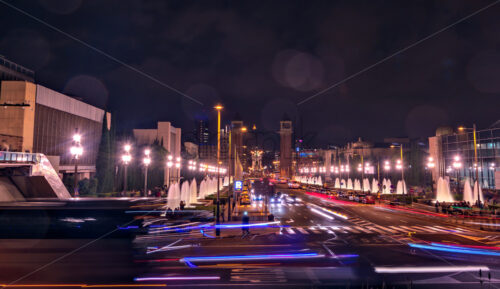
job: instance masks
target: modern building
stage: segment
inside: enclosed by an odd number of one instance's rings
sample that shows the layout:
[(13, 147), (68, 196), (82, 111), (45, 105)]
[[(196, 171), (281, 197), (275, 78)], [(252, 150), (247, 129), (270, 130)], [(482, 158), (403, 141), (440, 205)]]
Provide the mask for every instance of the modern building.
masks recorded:
[(83, 154), (78, 161), (78, 172), (85, 177), (90, 177), (95, 171), (95, 166), (103, 125), (104, 115), (107, 114), (107, 128), (110, 128), (111, 115), (101, 109), (45, 87), (28, 81), (2, 81), (0, 93), (0, 142), (2, 150), (45, 154), (57, 171), (62, 174), (74, 172), (74, 161), (70, 151), (73, 136), (76, 130), (81, 135), (83, 150)]
[[(157, 128), (153, 129), (134, 129), (133, 132), (134, 137), (138, 145), (152, 144), (156, 141), (163, 145), (163, 146), (173, 158), (174, 160), (181, 157), (181, 129), (176, 127), (172, 126), (170, 122), (157, 122)], [(180, 170), (174, 168), (170, 169), (165, 169), (165, 185), (168, 185), (168, 182), (178, 181), (180, 176)]]
[(292, 121), (285, 117), (280, 123), (280, 132), (279, 130), (280, 138), (280, 177), (292, 177), (293, 173), (292, 160), (292, 136), (293, 130), (292, 125)]
[(210, 140), (209, 125), (208, 121), (204, 119), (197, 119), (195, 125), (196, 123), (196, 128), (195, 132), (196, 136), (196, 140), (198, 145), (202, 145), (209, 144)]
[[(500, 127), (495, 124), (489, 128), (476, 131), (476, 149), (474, 149), (474, 133), (473, 128), (464, 128), (455, 130), (449, 127), (441, 127), (437, 129), (436, 135), (429, 138), (429, 156), (432, 158), (433, 166), (428, 168), (431, 172), (434, 183), (436, 183), (438, 178), (447, 176), (454, 182), (462, 183), (468, 177), (471, 181), (476, 179), (476, 172), (482, 188), (496, 190), (500, 190), (500, 170), (497, 168), (500, 163)], [(477, 165), (475, 159), (475, 154), (477, 154)]]
[(14, 80), (23, 81), (34, 82), (35, 77), (35, 73), (33, 71), (13, 62), (8, 60), (0, 55), (0, 81), (10, 81)]
[[(217, 163), (217, 148), (218, 150), (217, 142), (216, 138), (213, 143), (203, 143), (199, 145), (199, 159), (208, 162), (213, 163)], [(219, 157), (221, 162), (227, 163), (229, 156), (230, 139), (229, 136), (231, 135), (229, 126), (225, 126), (220, 133), (220, 155)]]

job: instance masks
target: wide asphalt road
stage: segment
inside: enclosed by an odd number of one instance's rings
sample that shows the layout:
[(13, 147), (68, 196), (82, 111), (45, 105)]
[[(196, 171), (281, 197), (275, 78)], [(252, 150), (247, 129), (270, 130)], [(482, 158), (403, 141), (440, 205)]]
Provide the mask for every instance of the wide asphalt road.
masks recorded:
[[(494, 248), (498, 235), (493, 232), (485, 232), (461, 225), (442, 217), (415, 213), (402, 209), (376, 205), (364, 205), (347, 202), (338, 202), (309, 195), (300, 190), (279, 189), (285, 194), (295, 194), (299, 200), (294, 203), (286, 199), (268, 207), (279, 223), (263, 228), (250, 228), (251, 235), (243, 240), (238, 227), (234, 236), (226, 234), (224, 239), (214, 238), (214, 228), (199, 227), (204, 223), (166, 224), (134, 239), (66, 240), (0, 240), (0, 283), (20, 285), (43, 285), (47, 288), (56, 285), (67, 284), (69, 288), (123, 286), (214, 287), (239, 287), (258, 286), (266, 289), (287, 286), (295, 288), (327, 287), (352, 288), (408, 288), (482, 288), (500, 288), (500, 250)], [(422, 248), (412, 247), (408, 244), (431, 244), (432, 242), (446, 244), (441, 247)], [(490, 248), (456, 250), (455, 245), (484, 246)]]

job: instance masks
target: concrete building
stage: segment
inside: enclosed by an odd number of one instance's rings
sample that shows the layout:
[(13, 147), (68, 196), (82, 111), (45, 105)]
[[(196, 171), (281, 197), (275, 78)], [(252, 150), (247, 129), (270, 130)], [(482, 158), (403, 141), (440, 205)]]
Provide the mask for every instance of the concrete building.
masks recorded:
[[(26, 81), (2, 81), (0, 95), (0, 119), (0, 144), (3, 150), (45, 154), (51, 162), (53, 167), (60, 173), (74, 173), (74, 162), (70, 153), (70, 148), (72, 144), (72, 137), (76, 129), (82, 136), (82, 144), (84, 152), (79, 161), (78, 173), (88, 178), (94, 172), (98, 149), (101, 137), (103, 122), (105, 111), (63, 94), (37, 84)], [(111, 116), (108, 112), (107, 118), (109, 130)]]
[(279, 130), (280, 138), (280, 177), (292, 177), (293, 173), (292, 166), (292, 136), (293, 130), (292, 125), (292, 121), (291, 121), (285, 117), (284, 120), (280, 121), (280, 132)]
[[(474, 180), (476, 176), (476, 170), (474, 146), (474, 138), (472, 129), (454, 130), (449, 127), (441, 127), (436, 130), (436, 135), (429, 138), (429, 155), (432, 159), (434, 164), (432, 168), (428, 168), (431, 172), (434, 183), (436, 183), (439, 177), (444, 177), (448, 176), (453, 182), (461, 184), (466, 178)], [(478, 178), (483, 188), (498, 190), (500, 189), (500, 171), (498, 167), (500, 164), (500, 127), (497, 122), (489, 128), (476, 131), (476, 142), (478, 165), (477, 170), (478, 174)]]
[[(181, 157), (181, 129), (176, 127), (172, 126), (170, 122), (157, 122), (157, 128), (153, 129), (134, 129), (133, 133), (138, 145), (153, 144), (157, 139), (174, 159)], [(178, 181), (180, 176), (180, 170), (174, 168), (170, 169), (165, 169), (165, 185), (168, 185), (168, 181), (172, 182), (174, 181)]]
[(0, 81), (9, 81), (16, 80), (23, 81), (34, 82), (35, 77), (35, 73), (31, 70), (24, 67), (18, 64), (8, 60), (0, 55)]

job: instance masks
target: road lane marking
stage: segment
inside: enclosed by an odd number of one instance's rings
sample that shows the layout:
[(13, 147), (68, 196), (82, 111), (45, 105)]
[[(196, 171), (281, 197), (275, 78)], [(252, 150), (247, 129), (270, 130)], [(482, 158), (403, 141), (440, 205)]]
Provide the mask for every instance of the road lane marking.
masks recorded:
[(341, 227), (345, 230), (346, 230), (353, 233), (360, 233), (359, 231), (352, 227), (348, 226), (345, 226)]
[(412, 226), (412, 228), (416, 228), (422, 230), (426, 232), (435, 233), (435, 231), (433, 230), (431, 230), (422, 226), (414, 226), (416, 225)]
[(285, 228), (288, 233), (291, 234), (295, 234), (295, 231), (288, 227)]
[(335, 231), (337, 231), (341, 233), (347, 234), (348, 232), (343, 230), (343, 228), (336, 226), (330, 226), (331, 229)]
[(377, 228), (372, 226), (373, 227), (368, 228), (369, 230), (374, 231), (380, 234), (386, 234), (388, 233)]
[(300, 233), (308, 235), (309, 233), (307, 231), (300, 227), (296, 227), (295, 229), (297, 229)]
[(321, 234), (321, 232), (317, 230), (315, 226), (312, 226), (307, 229), (311, 230), (313, 233), (317, 234)]
[(391, 234), (396, 233), (396, 231), (392, 229), (378, 225), (374, 224), (373, 226), (374, 226), (380, 229), (380, 230), (385, 231), (391, 233)]
[(373, 233), (371, 231), (367, 230), (367, 229), (360, 226), (355, 226), (355, 228), (366, 233)]
[(407, 233), (407, 230), (404, 230), (404, 229), (397, 226), (389, 226), (389, 228), (390, 228), (397, 231), (404, 233)]
[(334, 232), (330, 230), (326, 227), (322, 226), (319, 226), (320, 229), (327, 232), (329, 234), (336, 234)]

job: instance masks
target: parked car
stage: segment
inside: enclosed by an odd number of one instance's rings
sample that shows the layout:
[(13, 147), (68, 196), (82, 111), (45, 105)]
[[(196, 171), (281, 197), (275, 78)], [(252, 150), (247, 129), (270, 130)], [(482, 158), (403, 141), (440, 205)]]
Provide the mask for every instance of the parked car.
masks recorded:
[(363, 198), (362, 203), (367, 204), (375, 204), (375, 197), (371, 195), (367, 195)]

